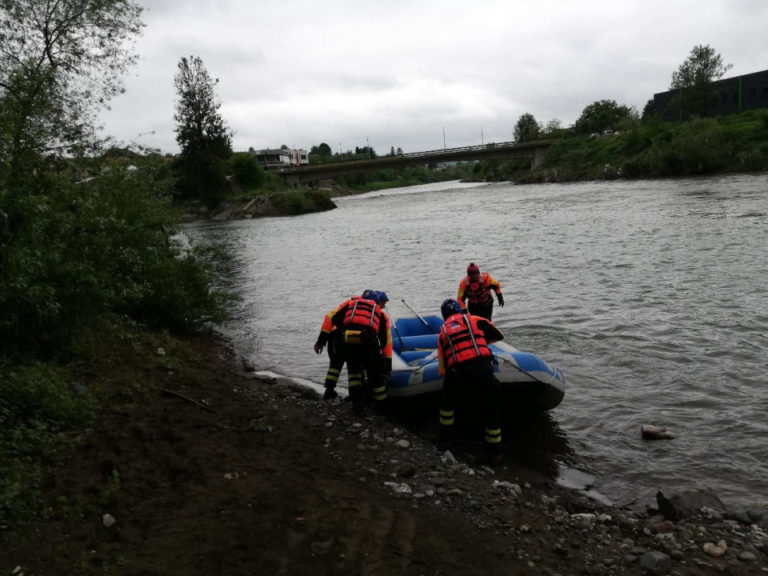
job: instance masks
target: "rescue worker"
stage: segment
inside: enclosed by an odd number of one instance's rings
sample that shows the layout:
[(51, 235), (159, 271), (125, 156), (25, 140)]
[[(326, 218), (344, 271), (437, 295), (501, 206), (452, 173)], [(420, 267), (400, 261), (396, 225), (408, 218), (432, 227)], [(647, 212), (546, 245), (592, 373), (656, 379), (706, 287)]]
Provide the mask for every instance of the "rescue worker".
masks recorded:
[[(329, 364), (324, 383), (325, 391), (322, 399), (329, 400), (333, 400), (339, 396), (335, 389), (343, 367), (345, 363), (343, 347), (343, 342), (340, 337), (340, 333), (333, 325), (331, 320), (338, 307), (330, 312), (325, 316), (321, 327), (321, 331), (314, 346), (314, 350), (318, 354), (322, 353), (323, 348), (327, 345), (327, 351), (329, 359)], [(353, 296), (352, 298), (372, 299), (372, 296), (378, 293), (369, 289), (365, 289), (360, 296)]]
[[(495, 293), (500, 307), (504, 307), (504, 300), (501, 290), (501, 284), (492, 277), (486, 272), (481, 273), (479, 267), (473, 262), (468, 265), (467, 270), (467, 275), (461, 280), (456, 298), (469, 313), (475, 315), (491, 320), (493, 309), (493, 299), (491, 293), (492, 289)], [(464, 303), (468, 299), (468, 306)]]
[(455, 407), (461, 402), (461, 396), (468, 393), (479, 394), (483, 414), (485, 443), (491, 465), (501, 461), (500, 443), (501, 439), (500, 415), (498, 406), (500, 385), (494, 374), (493, 354), (487, 345), (503, 339), (503, 334), (487, 319), (464, 312), (459, 300), (447, 299), (441, 304), (441, 311), (444, 321), (438, 336), (438, 370), (444, 379), (440, 407), (440, 448), (448, 448), (454, 436)]
[[(338, 342), (343, 350), (342, 354), (347, 363), (349, 396), (352, 402), (354, 414), (360, 414), (364, 408), (363, 371), (365, 372), (374, 402), (380, 406), (387, 399), (386, 380), (391, 374), (392, 356), (392, 343), (389, 319), (374, 299), (365, 299), (361, 297), (346, 300), (330, 314), (330, 323), (338, 333)], [(316, 351), (319, 343), (322, 350), (320, 338), (316, 344)], [(375, 294), (369, 298), (376, 298)]]
[(386, 306), (386, 304), (389, 300), (387, 295), (385, 291), (380, 291), (375, 294), (377, 294), (377, 298), (376, 298), (378, 305), (379, 303), (380, 308), (384, 309)]

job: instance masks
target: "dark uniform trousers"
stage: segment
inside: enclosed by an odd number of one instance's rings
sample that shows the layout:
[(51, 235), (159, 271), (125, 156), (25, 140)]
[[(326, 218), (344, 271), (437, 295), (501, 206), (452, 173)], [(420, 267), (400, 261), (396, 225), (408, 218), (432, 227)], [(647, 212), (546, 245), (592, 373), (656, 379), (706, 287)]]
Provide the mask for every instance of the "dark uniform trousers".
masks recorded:
[(330, 335), (327, 346), (327, 351), (330, 363), (326, 376), (324, 386), (326, 388), (335, 389), (342, 369), (345, 362), (343, 342), (343, 336), (341, 330), (333, 330)]
[(487, 448), (492, 452), (497, 452), (501, 439), (500, 418), (498, 405), (500, 390), (500, 385), (493, 372), (493, 366), (490, 358), (479, 358), (459, 364), (448, 371), (444, 379), (440, 408), (440, 436), (443, 441), (453, 440), (454, 432), (455, 409), (457, 405), (466, 405), (462, 399), (467, 398), (469, 394), (478, 395), (485, 429), (485, 440)]
[(469, 303), (467, 307), (469, 314), (479, 316), (484, 318), (490, 321), (492, 316), (494, 303), (492, 296), (484, 303)]
[[(372, 329), (367, 328), (359, 332), (359, 337), (345, 337), (340, 345), (343, 349), (342, 353), (347, 363), (349, 396), (354, 406), (360, 406), (369, 397), (378, 402), (386, 400), (386, 384), (383, 373), (383, 358), (377, 337)], [(363, 390), (364, 376), (365, 373), (365, 384), (371, 389)], [(345, 335), (351, 332), (345, 331)]]

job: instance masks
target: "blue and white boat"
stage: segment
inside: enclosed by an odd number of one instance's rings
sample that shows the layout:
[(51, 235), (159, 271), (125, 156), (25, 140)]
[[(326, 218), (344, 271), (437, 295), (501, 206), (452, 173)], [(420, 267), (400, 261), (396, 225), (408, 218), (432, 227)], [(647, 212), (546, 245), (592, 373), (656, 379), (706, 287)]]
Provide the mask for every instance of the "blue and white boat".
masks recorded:
[[(437, 337), (444, 320), (437, 316), (402, 317), (392, 322), (393, 353), (391, 382), (388, 387), (388, 396), (395, 398), (405, 398), (439, 391), (442, 387), (442, 377), (438, 374)], [(551, 367), (536, 355), (521, 351), (501, 341), (488, 346), (494, 353), (496, 376), (501, 385), (501, 398), (504, 403), (523, 410), (547, 411), (559, 405), (564, 398), (566, 382), (562, 372)]]

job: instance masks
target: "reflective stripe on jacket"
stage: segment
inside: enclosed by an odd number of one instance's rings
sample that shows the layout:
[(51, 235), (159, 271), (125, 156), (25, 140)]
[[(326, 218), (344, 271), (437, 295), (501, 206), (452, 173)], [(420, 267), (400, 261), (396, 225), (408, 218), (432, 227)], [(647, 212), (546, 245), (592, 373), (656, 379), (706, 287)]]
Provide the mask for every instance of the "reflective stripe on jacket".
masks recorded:
[(475, 282), (472, 282), (469, 276), (465, 276), (460, 283), (457, 295), (457, 299), (460, 303), (467, 299), (470, 304), (480, 304), (487, 303), (491, 298), (491, 289), (498, 294), (501, 290), (501, 284), (498, 282), (486, 272), (482, 272), (479, 279)]
[(438, 341), (439, 370), (441, 375), (445, 375), (448, 370), (460, 364), (480, 358), (492, 358), (492, 353), (488, 347), (485, 335), (479, 324), (482, 318), (466, 314), (454, 314), (447, 319), (441, 328)]

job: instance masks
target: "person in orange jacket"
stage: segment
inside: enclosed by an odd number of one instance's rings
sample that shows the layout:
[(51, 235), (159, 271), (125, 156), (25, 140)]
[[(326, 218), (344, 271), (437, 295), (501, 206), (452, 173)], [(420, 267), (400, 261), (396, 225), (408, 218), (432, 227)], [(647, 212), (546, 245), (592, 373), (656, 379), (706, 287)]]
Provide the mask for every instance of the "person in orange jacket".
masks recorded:
[(440, 447), (448, 447), (454, 435), (454, 411), (462, 396), (471, 390), (476, 390), (480, 394), (484, 418), (486, 447), (492, 464), (498, 463), (501, 459), (500, 443), (501, 439), (501, 428), (498, 404), (500, 389), (500, 385), (494, 374), (493, 354), (487, 345), (503, 339), (503, 334), (487, 319), (464, 312), (459, 300), (447, 299), (441, 304), (441, 311), (444, 321), (438, 336), (438, 371), (444, 377), (440, 408)]
[[(493, 309), (493, 300), (491, 291), (495, 292), (500, 307), (504, 307), (504, 300), (501, 290), (501, 284), (492, 277), (486, 272), (481, 273), (479, 267), (473, 262), (467, 266), (467, 275), (461, 280), (456, 298), (470, 314), (481, 316), (491, 321)], [(465, 306), (465, 300), (469, 302)]]
[(387, 399), (386, 378), (391, 375), (392, 357), (392, 340), (389, 319), (375, 300), (378, 295), (372, 292), (368, 298), (354, 297), (344, 302), (326, 316), (332, 329), (326, 330), (328, 324), (324, 319), (323, 328), (315, 346), (315, 352), (320, 353), (325, 342), (329, 341), (331, 333), (336, 332), (336, 352), (347, 362), (349, 396), (352, 402), (354, 412), (359, 415), (364, 407), (363, 370), (367, 376), (367, 383), (370, 387), (374, 401), (379, 405)]
[[(325, 392), (322, 399), (329, 400), (333, 400), (339, 396), (335, 389), (343, 367), (346, 361), (343, 352), (343, 342), (340, 341), (340, 333), (336, 330), (331, 321), (333, 316), (338, 309), (338, 307), (332, 310), (324, 317), (320, 333), (314, 345), (314, 351), (318, 354), (322, 353), (323, 348), (327, 345), (327, 351), (329, 359), (329, 364), (324, 383)], [(375, 292), (366, 288), (360, 296), (354, 296), (351, 298), (357, 298), (370, 299)]]

